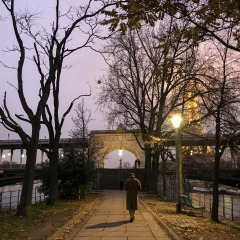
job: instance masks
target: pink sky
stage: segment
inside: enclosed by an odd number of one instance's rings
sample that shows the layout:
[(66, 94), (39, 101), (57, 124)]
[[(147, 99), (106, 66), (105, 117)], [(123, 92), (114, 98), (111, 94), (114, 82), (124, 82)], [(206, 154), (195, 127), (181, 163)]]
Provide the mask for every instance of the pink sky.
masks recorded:
[[(88, 48), (89, 49), (83, 49), (76, 53), (72, 54), (66, 63), (74, 66), (69, 69), (64, 71), (62, 75), (62, 79), (60, 93), (60, 112), (63, 114), (66, 110), (73, 99), (79, 95), (89, 93), (88, 81), (92, 89), (92, 96), (88, 97), (85, 97), (85, 104), (87, 108), (91, 110), (94, 121), (92, 121), (89, 127), (90, 130), (102, 130), (107, 129), (107, 123), (103, 121), (103, 114), (97, 111), (97, 107), (95, 98), (100, 86), (97, 83), (99, 76), (103, 75), (107, 67), (101, 56), (97, 53)], [(0, 92), (0, 96), (1, 106), (3, 100), (4, 92), (7, 91), (7, 104), (12, 115), (16, 113), (26, 115), (20, 105), (16, 89), (10, 86), (9, 83), (16, 86), (16, 71), (11, 69), (0, 66), (1, 73), (0, 78), (1, 85)], [(0, 28), (4, 34), (0, 34), (0, 61), (1, 61), (10, 66), (17, 66), (18, 54), (11, 52), (4, 52), (8, 46), (10, 49), (15, 41), (10, 21), (6, 18), (4, 21), (0, 21)], [(34, 64), (29, 61), (24, 70), (24, 85), (26, 97), (28, 102), (33, 109), (35, 109), (38, 98), (37, 96), (39, 88), (39, 78)], [(18, 7), (24, 10), (27, 5), (29, 10), (37, 10), (43, 13), (38, 23), (44, 25), (44, 27), (49, 27), (54, 11), (54, 0), (50, 1), (42, 0), (40, 2), (35, 0), (18, 0)], [(81, 100), (77, 100), (75, 104), (74, 108), (66, 118), (62, 131), (62, 137), (65, 138), (69, 137), (68, 132), (73, 126), (71, 118), (74, 114), (74, 110), (76, 106)], [(118, 167), (118, 151), (114, 152), (110, 153), (106, 162), (106, 167)], [(10, 132), (1, 125), (0, 126), (0, 140), (8, 140), (8, 133), (10, 133), (9, 139), (19, 139), (17, 134)], [(122, 156), (126, 155), (127, 160), (122, 160), (134, 164), (135, 158), (131, 153), (124, 151)], [(63, 4), (63, 8), (67, 9), (72, 2), (79, 2), (77, 1), (67, 1), (61, 0), (59, 4)], [(82, 40), (85, 37), (81, 35), (75, 35), (72, 43), (73, 45)], [(40, 133), (40, 138), (48, 137), (47, 128), (43, 127)], [(25, 123), (18, 120), (19, 124), (30, 134), (30, 127)], [(1, 5), (0, 10), (0, 15), (7, 18), (8, 14)], [(15, 151), (14, 156), (14, 160), (19, 161), (19, 153)], [(93, 47), (98, 48), (106, 42), (99, 42)], [(32, 43), (30, 42), (25, 43), (28, 47), (32, 47)], [(40, 162), (40, 153), (37, 161)], [(105, 27), (105, 33), (107, 32)]]

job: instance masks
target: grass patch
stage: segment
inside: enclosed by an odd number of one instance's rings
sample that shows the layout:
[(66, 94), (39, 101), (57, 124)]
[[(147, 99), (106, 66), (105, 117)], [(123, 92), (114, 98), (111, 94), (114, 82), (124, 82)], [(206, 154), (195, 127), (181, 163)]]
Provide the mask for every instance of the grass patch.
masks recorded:
[(46, 205), (46, 202), (40, 202), (32, 206), (31, 217), (16, 216), (16, 210), (8, 211), (0, 213), (0, 240), (7, 239), (11, 239), (10, 236), (17, 234), (24, 231), (28, 231), (35, 226), (47, 221), (51, 217), (59, 214), (65, 211), (72, 209), (78, 209), (94, 201), (97, 198), (84, 198), (86, 199), (76, 200), (60, 201), (54, 206)]

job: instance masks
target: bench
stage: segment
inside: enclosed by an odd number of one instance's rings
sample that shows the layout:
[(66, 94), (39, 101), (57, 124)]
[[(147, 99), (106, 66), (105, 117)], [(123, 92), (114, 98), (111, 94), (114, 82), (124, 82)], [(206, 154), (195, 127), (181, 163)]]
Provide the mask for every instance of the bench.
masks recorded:
[(194, 209), (198, 209), (202, 210), (202, 217), (203, 215), (203, 211), (204, 207), (202, 206), (197, 205), (193, 203), (192, 204), (192, 199), (186, 195), (180, 195), (180, 198), (181, 204), (186, 205), (188, 207), (188, 211), (187, 215), (189, 214), (189, 210), (190, 208)]

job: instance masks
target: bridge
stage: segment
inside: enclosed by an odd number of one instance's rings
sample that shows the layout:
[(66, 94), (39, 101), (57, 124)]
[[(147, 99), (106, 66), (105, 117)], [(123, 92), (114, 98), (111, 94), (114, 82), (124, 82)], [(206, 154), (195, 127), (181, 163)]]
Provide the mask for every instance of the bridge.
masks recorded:
[[(25, 149), (21, 140), (0, 140), (0, 165), (2, 164), (2, 160), (4, 153), (3, 155), (4, 150), (9, 150), (10, 160), (10, 166), (11, 168), (14, 151), (19, 149), (21, 151), (20, 156), (20, 165), (22, 165), (23, 151)], [(60, 138), (59, 147), (60, 149), (71, 145), (81, 144), (81, 141), (77, 140), (73, 138), (62, 138), (61, 140)], [(49, 147), (49, 139), (39, 139), (39, 146), (41, 146), (48, 149)], [(44, 153), (45, 152), (41, 151), (41, 162), (43, 162), (43, 159)]]
[[(22, 165), (18, 164), (14, 164), (11, 169), (9, 165), (0, 165), (0, 187), (3, 186), (11, 184), (16, 184), (14, 183), (22, 182), (24, 177), (25, 166), (23, 163)], [(37, 164), (35, 166), (35, 180), (39, 179), (39, 175), (37, 175), (41, 172), (42, 168), (41, 165)]]
[[(141, 163), (139, 168), (145, 168), (145, 152), (139, 146), (138, 142), (142, 145), (144, 145), (141, 135), (141, 131), (138, 129), (133, 130), (125, 129), (123, 125), (119, 124), (116, 130), (99, 130), (91, 131), (89, 135), (89, 141), (92, 145), (88, 145), (85, 141), (85, 147), (89, 147), (94, 146), (95, 143), (98, 147), (98, 151), (94, 157), (95, 161), (99, 163), (100, 168), (104, 168), (104, 160), (108, 153), (119, 149), (128, 151), (134, 154), (134, 155)], [(213, 135), (204, 136), (204, 134), (193, 135), (185, 134), (182, 137), (181, 144), (183, 147), (200, 146), (202, 147), (202, 152), (205, 156), (208, 151), (207, 146), (215, 146), (215, 136)], [(3, 152), (9, 148), (10, 162), (10, 169), (13, 165), (12, 166), (12, 162), (14, 150), (18, 149), (21, 151), (20, 156), (20, 166), (22, 166), (23, 152), (24, 148), (23, 144), (21, 140), (0, 140), (0, 169), (2, 164)], [(61, 138), (59, 144), (59, 149), (69, 146), (73, 145), (79, 147), (83, 144), (80, 139), (68, 138)], [(162, 144), (165, 146), (175, 146), (175, 137), (173, 133), (168, 139), (162, 139)], [(39, 139), (39, 146), (49, 149), (49, 139)], [(232, 163), (236, 166), (237, 155), (232, 153)], [(41, 150), (41, 162), (43, 162), (44, 154)], [(221, 141), (226, 141), (228, 137), (224, 136), (221, 139)], [(136, 137), (137, 135), (138, 143)]]
[[(91, 131), (90, 135), (90, 139), (102, 144), (99, 154), (98, 161), (103, 163), (99, 168), (104, 167), (104, 159), (107, 154), (112, 151), (119, 149), (127, 150), (131, 152), (135, 155), (137, 159), (142, 159), (141, 168), (144, 168), (144, 154), (142, 149), (140, 149), (135, 138), (134, 134), (138, 134), (141, 141), (141, 133), (138, 129), (133, 132), (125, 129), (120, 125), (117, 130), (109, 130)], [(0, 186), (14, 183), (23, 181), (24, 171), (24, 166), (22, 163), (22, 152), (24, 148), (21, 140), (0, 140), (0, 170), (2, 169), (3, 174), (0, 174)], [(192, 146), (203, 146), (203, 154), (207, 154), (207, 146), (211, 146), (215, 145), (215, 136), (208, 136), (190, 137), (189, 135), (182, 138), (181, 143), (183, 147)], [(20, 160), (20, 164), (15, 164), (5, 165), (1, 165), (2, 161), (2, 155), (3, 151), (9, 149), (11, 152), (11, 160), (13, 155), (13, 151), (17, 149), (21, 150)], [(62, 148), (73, 145), (81, 145), (81, 141), (71, 138), (60, 138), (59, 148)], [(167, 139), (162, 139), (163, 145), (172, 147), (171, 146), (175, 147), (175, 135)], [(49, 148), (49, 139), (39, 139), (39, 145), (45, 148)], [(239, 178), (233, 179), (234, 176), (223, 177), (223, 181), (230, 181), (230, 177), (234, 184), (239, 183)], [(198, 179), (202, 179), (202, 176), (194, 172), (190, 171), (188, 173), (190, 178), (194, 178), (194, 175)], [(42, 169), (36, 164), (36, 174), (35, 179), (38, 179), (38, 174)], [(222, 136), (221, 140), (224, 141), (228, 138)], [(42, 163), (43, 161), (43, 151), (42, 153)]]
[[(24, 149), (23, 144), (21, 140), (0, 140), (0, 149)], [(73, 144), (79, 143), (79, 139), (77, 142), (75, 138), (61, 138), (59, 144), (59, 148), (64, 148), (62, 147), (67, 146)], [(42, 146), (46, 148), (49, 148), (49, 139), (39, 139), (39, 146)]]
[[(139, 129), (134, 131), (124, 129), (120, 124), (117, 130), (109, 130), (91, 131), (90, 136), (90, 141), (92, 137), (93, 138), (97, 139), (98, 142), (102, 142), (104, 146), (103, 145), (101, 152), (101, 160), (103, 163), (105, 156), (110, 152), (119, 149), (127, 150), (133, 153), (136, 157), (136, 159), (142, 158), (142, 164), (143, 162), (143, 155), (139, 149), (138, 152), (134, 150), (139, 148), (140, 149), (135, 139), (134, 138), (134, 134), (140, 135), (141, 133)], [(2, 163), (3, 154), (4, 150), (9, 150), (10, 160), (10, 166), (12, 165), (12, 161), (14, 150), (18, 149), (21, 151), (20, 156), (20, 165), (22, 164), (23, 150), (25, 149), (21, 140), (0, 140), (0, 166)], [(207, 146), (215, 146), (215, 138), (213, 135), (205, 137), (204, 136), (194, 137), (183, 137), (181, 141), (182, 146), (203, 146), (203, 153), (206, 153), (207, 149)], [(81, 142), (73, 138), (61, 138), (59, 144), (59, 149), (72, 145), (81, 144)], [(176, 137), (172, 136), (167, 139), (163, 139), (163, 146), (175, 146), (175, 138)], [(39, 145), (45, 148), (49, 148), (49, 139), (39, 139)], [(41, 162), (43, 162), (44, 153), (42, 150), (41, 155)], [(221, 140), (224, 141), (228, 138), (222, 136)], [(89, 146), (85, 143), (87, 148)], [(125, 141), (125, 147), (123, 146)]]
[[(104, 160), (107, 154), (115, 150), (121, 149), (126, 150), (134, 154), (136, 158), (140, 160), (141, 164), (141, 168), (145, 166), (145, 152), (139, 146), (137, 142), (136, 137), (137, 137), (139, 143), (143, 146), (144, 144), (142, 139), (140, 130), (130, 130), (126, 129), (120, 124), (116, 130), (99, 130), (91, 131), (90, 136), (90, 140), (95, 139), (96, 142), (102, 144), (102, 147), (99, 149), (97, 158), (102, 168), (104, 165)], [(182, 147), (202, 147), (201, 151), (205, 156), (209, 151), (208, 146), (215, 146), (215, 136), (213, 135), (208, 136), (200, 135), (194, 135), (186, 134), (182, 136), (181, 143)], [(175, 134), (173, 134), (167, 139), (161, 139), (163, 145), (166, 146), (175, 147), (176, 142), (175, 141)], [(221, 139), (222, 142), (227, 140), (227, 136), (223, 136)], [(236, 156), (232, 153), (232, 161), (235, 162)]]

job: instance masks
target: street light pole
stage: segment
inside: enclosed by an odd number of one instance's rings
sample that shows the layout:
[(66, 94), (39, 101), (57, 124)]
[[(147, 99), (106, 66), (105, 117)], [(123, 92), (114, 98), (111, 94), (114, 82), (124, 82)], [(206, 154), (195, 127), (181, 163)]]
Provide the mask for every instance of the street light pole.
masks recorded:
[(181, 208), (180, 195), (180, 183), (179, 166), (179, 150), (178, 133), (178, 128), (175, 128), (175, 135), (176, 139), (175, 137), (176, 147), (176, 211), (177, 213), (181, 212)]
[(180, 192), (180, 182), (179, 165), (179, 148), (178, 133), (178, 129), (180, 125), (181, 121), (181, 118), (179, 116), (175, 116), (172, 120), (173, 124), (175, 128), (175, 135), (176, 153), (176, 212), (179, 213), (181, 212)]
[(121, 172), (122, 160), (121, 155), (122, 157), (122, 150), (119, 150), (119, 184), (122, 179), (122, 177), (121, 174), (122, 176)]

